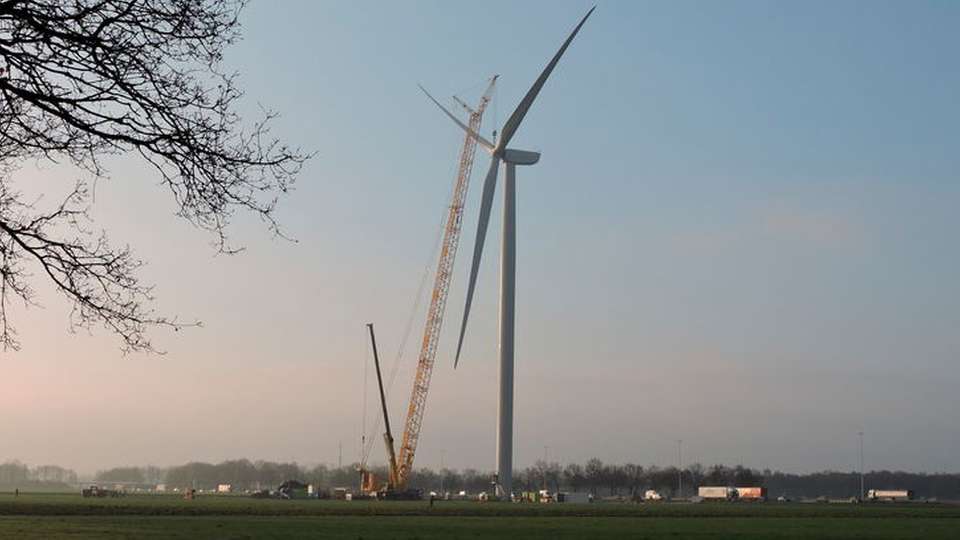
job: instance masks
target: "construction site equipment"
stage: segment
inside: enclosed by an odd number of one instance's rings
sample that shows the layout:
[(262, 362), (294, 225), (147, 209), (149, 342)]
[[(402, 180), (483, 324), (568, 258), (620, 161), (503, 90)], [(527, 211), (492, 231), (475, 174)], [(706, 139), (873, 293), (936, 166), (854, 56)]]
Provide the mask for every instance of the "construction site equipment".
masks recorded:
[[(477, 147), (477, 139), (468, 132), (461, 148), (458, 171), (444, 225), (444, 231), (419, 355), (399, 453), (395, 454), (388, 421), (383, 385), (378, 367), (378, 380), (386, 430), (385, 438), (389, 463), (389, 479), (387, 485), (377, 489), (375, 478), (366, 467), (366, 455), (360, 465), (361, 487), (364, 492), (375, 491), (397, 493), (404, 492), (413, 466), (421, 431), (429, 387), (436, 356), (462, 225), (463, 211)], [(490, 81), (476, 108), (472, 108), (458, 98), (454, 98), (468, 112), (468, 124), (471, 132), (479, 133), (484, 112), (490, 102), (498, 76), (493, 76)], [(374, 335), (370, 326), (371, 340)]]
[(119, 497), (123, 495), (123, 491), (107, 489), (96, 485), (92, 485), (81, 489), (81, 496), (85, 498), (90, 497), (96, 498), (113, 497)]
[(367, 324), (370, 337), (374, 359), (377, 379), (385, 427), (384, 440), (387, 452), (389, 471), (389, 486), (397, 486), (397, 466), (396, 457), (394, 449), (394, 441), (391, 430), (385, 396), (376, 343), (374, 330), (372, 322)]
[[(412, 471), (417, 445), (419, 441), (429, 386), (438, 346), (462, 224), (463, 211), (477, 146), (477, 139), (468, 134), (464, 140), (460, 156), (460, 163), (446, 222), (430, 305), (427, 316), (417, 368), (408, 409), (398, 463), (398, 486), (403, 486)], [(475, 111), (458, 99), (459, 104), (469, 113), (469, 127), (478, 134), (484, 112), (491, 99), (497, 76), (493, 76)]]
[(362, 469), (362, 481), (369, 489), (367, 493), (374, 491), (378, 498), (391, 499), (418, 499), (422, 498), (421, 490), (408, 490), (399, 484), (396, 456), (394, 450), (394, 441), (390, 427), (389, 418), (375, 337), (374, 329), (372, 323), (367, 324), (371, 342), (385, 427), (384, 439), (389, 463), (389, 482), (378, 490), (375, 485), (376, 480), (373, 474), (369, 471)]

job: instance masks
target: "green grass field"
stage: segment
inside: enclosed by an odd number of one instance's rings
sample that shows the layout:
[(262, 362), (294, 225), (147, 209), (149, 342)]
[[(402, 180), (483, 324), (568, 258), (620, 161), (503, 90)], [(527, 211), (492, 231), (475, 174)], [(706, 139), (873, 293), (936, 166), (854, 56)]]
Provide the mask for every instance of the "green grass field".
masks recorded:
[(84, 499), (74, 494), (0, 494), (0, 538), (323, 538), (472, 539), (501, 537), (524, 538), (734, 538), (741, 539), (764, 538), (889, 538), (957, 538), (960, 533), (960, 506), (913, 504), (894, 505), (806, 504), (627, 504), (553, 505), (455, 502), (437, 502), (432, 509), (427, 502), (327, 501), (292, 501), (260, 500), (238, 497), (202, 497), (190, 502), (173, 496), (132, 496), (116, 499)]

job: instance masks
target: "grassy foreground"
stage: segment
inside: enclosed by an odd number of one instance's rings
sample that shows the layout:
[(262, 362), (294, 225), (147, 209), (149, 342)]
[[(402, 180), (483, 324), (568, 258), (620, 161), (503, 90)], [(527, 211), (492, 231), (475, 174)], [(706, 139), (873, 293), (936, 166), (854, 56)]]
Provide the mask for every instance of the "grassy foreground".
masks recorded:
[(0, 495), (0, 538), (322, 538), (473, 539), (498, 537), (529, 538), (695, 538), (707, 539), (798, 538), (955, 538), (960, 530), (960, 507), (937, 505), (691, 504), (625, 504), (549, 505), (492, 503), (438, 502), (432, 510), (426, 502), (361, 502), (256, 500), (238, 497), (208, 497), (188, 502), (172, 496), (134, 496), (117, 499), (83, 499), (76, 495)]

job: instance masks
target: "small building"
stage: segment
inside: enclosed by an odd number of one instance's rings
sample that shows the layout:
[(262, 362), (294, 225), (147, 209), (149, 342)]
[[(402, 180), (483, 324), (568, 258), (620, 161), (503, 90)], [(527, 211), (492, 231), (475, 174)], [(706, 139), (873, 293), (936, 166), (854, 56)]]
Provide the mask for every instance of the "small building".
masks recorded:
[(217, 487), (217, 493), (220, 494), (227, 494), (232, 492), (232, 485), (230, 484), (219, 484)]

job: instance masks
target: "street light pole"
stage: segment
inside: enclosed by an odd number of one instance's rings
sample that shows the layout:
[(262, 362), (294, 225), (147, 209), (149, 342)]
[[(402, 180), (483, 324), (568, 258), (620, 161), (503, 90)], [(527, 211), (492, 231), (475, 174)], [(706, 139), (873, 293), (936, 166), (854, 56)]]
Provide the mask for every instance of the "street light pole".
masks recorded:
[(859, 447), (860, 469), (860, 497), (861, 499), (865, 496), (864, 485), (864, 442), (863, 438), (864, 434), (861, 430), (859, 433), (858, 431), (859, 439)]
[(545, 445), (544, 447), (543, 470), (543, 488), (541, 489), (547, 490), (547, 473), (549, 468), (548, 465), (548, 456), (549, 446)]
[(444, 463), (445, 451), (441, 451), (441, 462), (440, 477), (441, 475), (440, 484), (440, 495), (442, 499), (445, 493), (444, 488), (445, 470)]
[(678, 498), (682, 496), (682, 440), (677, 440), (678, 446)]

